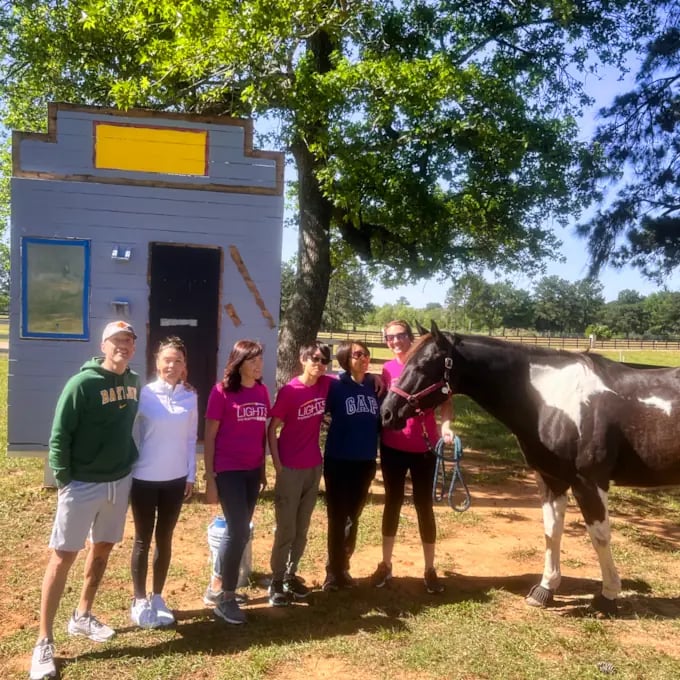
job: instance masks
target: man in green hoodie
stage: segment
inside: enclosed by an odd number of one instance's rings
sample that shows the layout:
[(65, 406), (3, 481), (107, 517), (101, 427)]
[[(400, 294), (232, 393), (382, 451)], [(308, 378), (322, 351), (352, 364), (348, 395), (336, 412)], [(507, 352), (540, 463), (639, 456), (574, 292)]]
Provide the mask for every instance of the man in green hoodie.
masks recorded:
[(50, 544), (53, 550), (43, 579), (38, 640), (33, 652), (30, 676), (32, 680), (56, 676), (54, 657), (53, 624), (71, 567), (88, 537), (92, 545), (86, 559), (83, 585), (79, 602), (68, 623), (68, 634), (84, 636), (102, 643), (114, 636), (114, 630), (96, 619), (90, 611), (114, 544), (122, 540), (131, 481), (131, 468), (138, 455), (131, 433), (138, 406), (139, 377), (128, 366), (134, 354), (136, 335), (131, 325), (123, 320), (107, 324), (103, 332), (101, 347), (104, 356), (85, 363), (79, 372), (67, 382), (57, 403), (50, 440), (49, 463), (58, 485), (58, 503)]

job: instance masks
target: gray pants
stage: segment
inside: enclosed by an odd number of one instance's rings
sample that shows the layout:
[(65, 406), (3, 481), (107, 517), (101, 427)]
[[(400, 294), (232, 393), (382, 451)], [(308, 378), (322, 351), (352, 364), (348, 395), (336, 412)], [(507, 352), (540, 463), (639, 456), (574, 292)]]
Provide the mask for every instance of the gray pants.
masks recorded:
[(309, 526), (317, 498), (322, 466), (318, 465), (312, 468), (302, 469), (282, 468), (281, 472), (277, 474), (274, 492), (275, 502), (276, 529), (270, 564), (273, 580), (280, 580), (295, 575), (306, 545)]
[(105, 542), (110, 543), (122, 542), (124, 532), (132, 475), (129, 474), (119, 480), (107, 482), (86, 482), (74, 480), (58, 490), (57, 509), (49, 545), (52, 549), (73, 552), (80, 551), (85, 545), (86, 537), (93, 543)]

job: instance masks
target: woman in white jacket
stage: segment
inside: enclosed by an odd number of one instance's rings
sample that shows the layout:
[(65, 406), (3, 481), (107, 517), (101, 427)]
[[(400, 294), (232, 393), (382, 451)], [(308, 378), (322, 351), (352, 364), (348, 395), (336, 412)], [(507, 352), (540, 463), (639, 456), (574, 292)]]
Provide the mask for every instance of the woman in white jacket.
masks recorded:
[[(170, 337), (160, 343), (156, 356), (157, 379), (141, 389), (139, 407), (133, 434), (139, 450), (139, 458), (132, 470), (133, 478), (130, 500), (135, 526), (135, 537), (131, 561), (131, 569), (134, 592), (130, 619), (137, 625), (149, 628), (170, 625), (176, 620), (161, 596), (167, 575), (171, 558), (173, 533), (180, 514), (183, 501), (191, 496), (195, 479), (198, 411), (196, 390), (186, 385), (186, 349), (181, 339)], [(152, 591), (148, 597), (146, 589), (148, 558), (152, 536), (155, 540), (152, 576)]]

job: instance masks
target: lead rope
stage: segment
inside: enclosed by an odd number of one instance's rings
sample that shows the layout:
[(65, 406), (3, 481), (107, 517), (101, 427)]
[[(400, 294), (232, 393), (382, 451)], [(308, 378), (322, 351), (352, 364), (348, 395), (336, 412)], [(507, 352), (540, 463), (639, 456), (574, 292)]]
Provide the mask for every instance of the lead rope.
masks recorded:
[[(434, 448), (431, 443), (424, 420), (425, 413), (419, 409), (415, 412), (420, 419), (423, 438), (429, 451), (435, 455), (436, 459), (433, 481), (432, 499), (436, 502), (443, 500), (447, 477), (446, 462), (454, 463), (447, 497), (449, 506), (456, 512), (464, 512), (471, 506), (471, 495), (462, 475), (460, 462), (463, 456), (462, 442), (458, 435), (454, 435), (453, 442), (453, 452), (451, 456), (445, 455), (445, 444), (444, 439), (440, 438)], [(460, 505), (454, 504), (454, 497), (457, 480), (464, 491), (464, 499)]]
[[(443, 500), (445, 492), (447, 479), (446, 462), (452, 463), (453, 467), (449, 484), (447, 498), (448, 504), (454, 511), (463, 513), (471, 506), (471, 495), (463, 477), (461, 467), (461, 462), (463, 455), (462, 443), (459, 436), (455, 435), (453, 441), (453, 450), (450, 456), (446, 456), (444, 439), (440, 438), (435, 447), (434, 451), (436, 458), (432, 495), (434, 501), (439, 502)], [(465, 497), (459, 505), (454, 502), (457, 482), (462, 488)]]

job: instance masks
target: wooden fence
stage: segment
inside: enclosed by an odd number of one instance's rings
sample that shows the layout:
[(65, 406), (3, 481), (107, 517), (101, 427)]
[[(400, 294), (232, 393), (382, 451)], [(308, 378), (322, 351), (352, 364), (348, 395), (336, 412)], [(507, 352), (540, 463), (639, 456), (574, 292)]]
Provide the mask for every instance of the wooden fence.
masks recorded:
[[(633, 350), (658, 351), (680, 351), (680, 341), (671, 341), (628, 339), (594, 340), (591, 342), (588, 338), (578, 337), (508, 336), (494, 336), (510, 342), (563, 349), (571, 351), (600, 350), (628, 351)], [(333, 355), (335, 351), (334, 346), (345, 340), (351, 340), (355, 339), (363, 341), (372, 352), (371, 361), (371, 370), (380, 372), (382, 365), (389, 359), (375, 356), (373, 348), (386, 348), (380, 331), (334, 331), (332, 332), (320, 332), (317, 336), (319, 340), (331, 345)], [(634, 364), (623, 362), (635, 367), (653, 368), (653, 366)], [(339, 370), (334, 360), (332, 370)]]
[[(582, 351), (587, 349), (608, 350), (643, 350), (648, 351), (661, 350), (665, 351), (680, 350), (680, 341), (660, 340), (625, 339), (592, 340), (582, 337), (553, 337), (533, 335), (516, 336), (510, 335), (494, 336), (511, 342), (576, 351)], [(317, 338), (332, 345), (344, 340), (358, 339), (363, 341), (370, 347), (384, 347), (384, 342), (380, 331), (362, 331), (343, 331), (319, 332)]]

